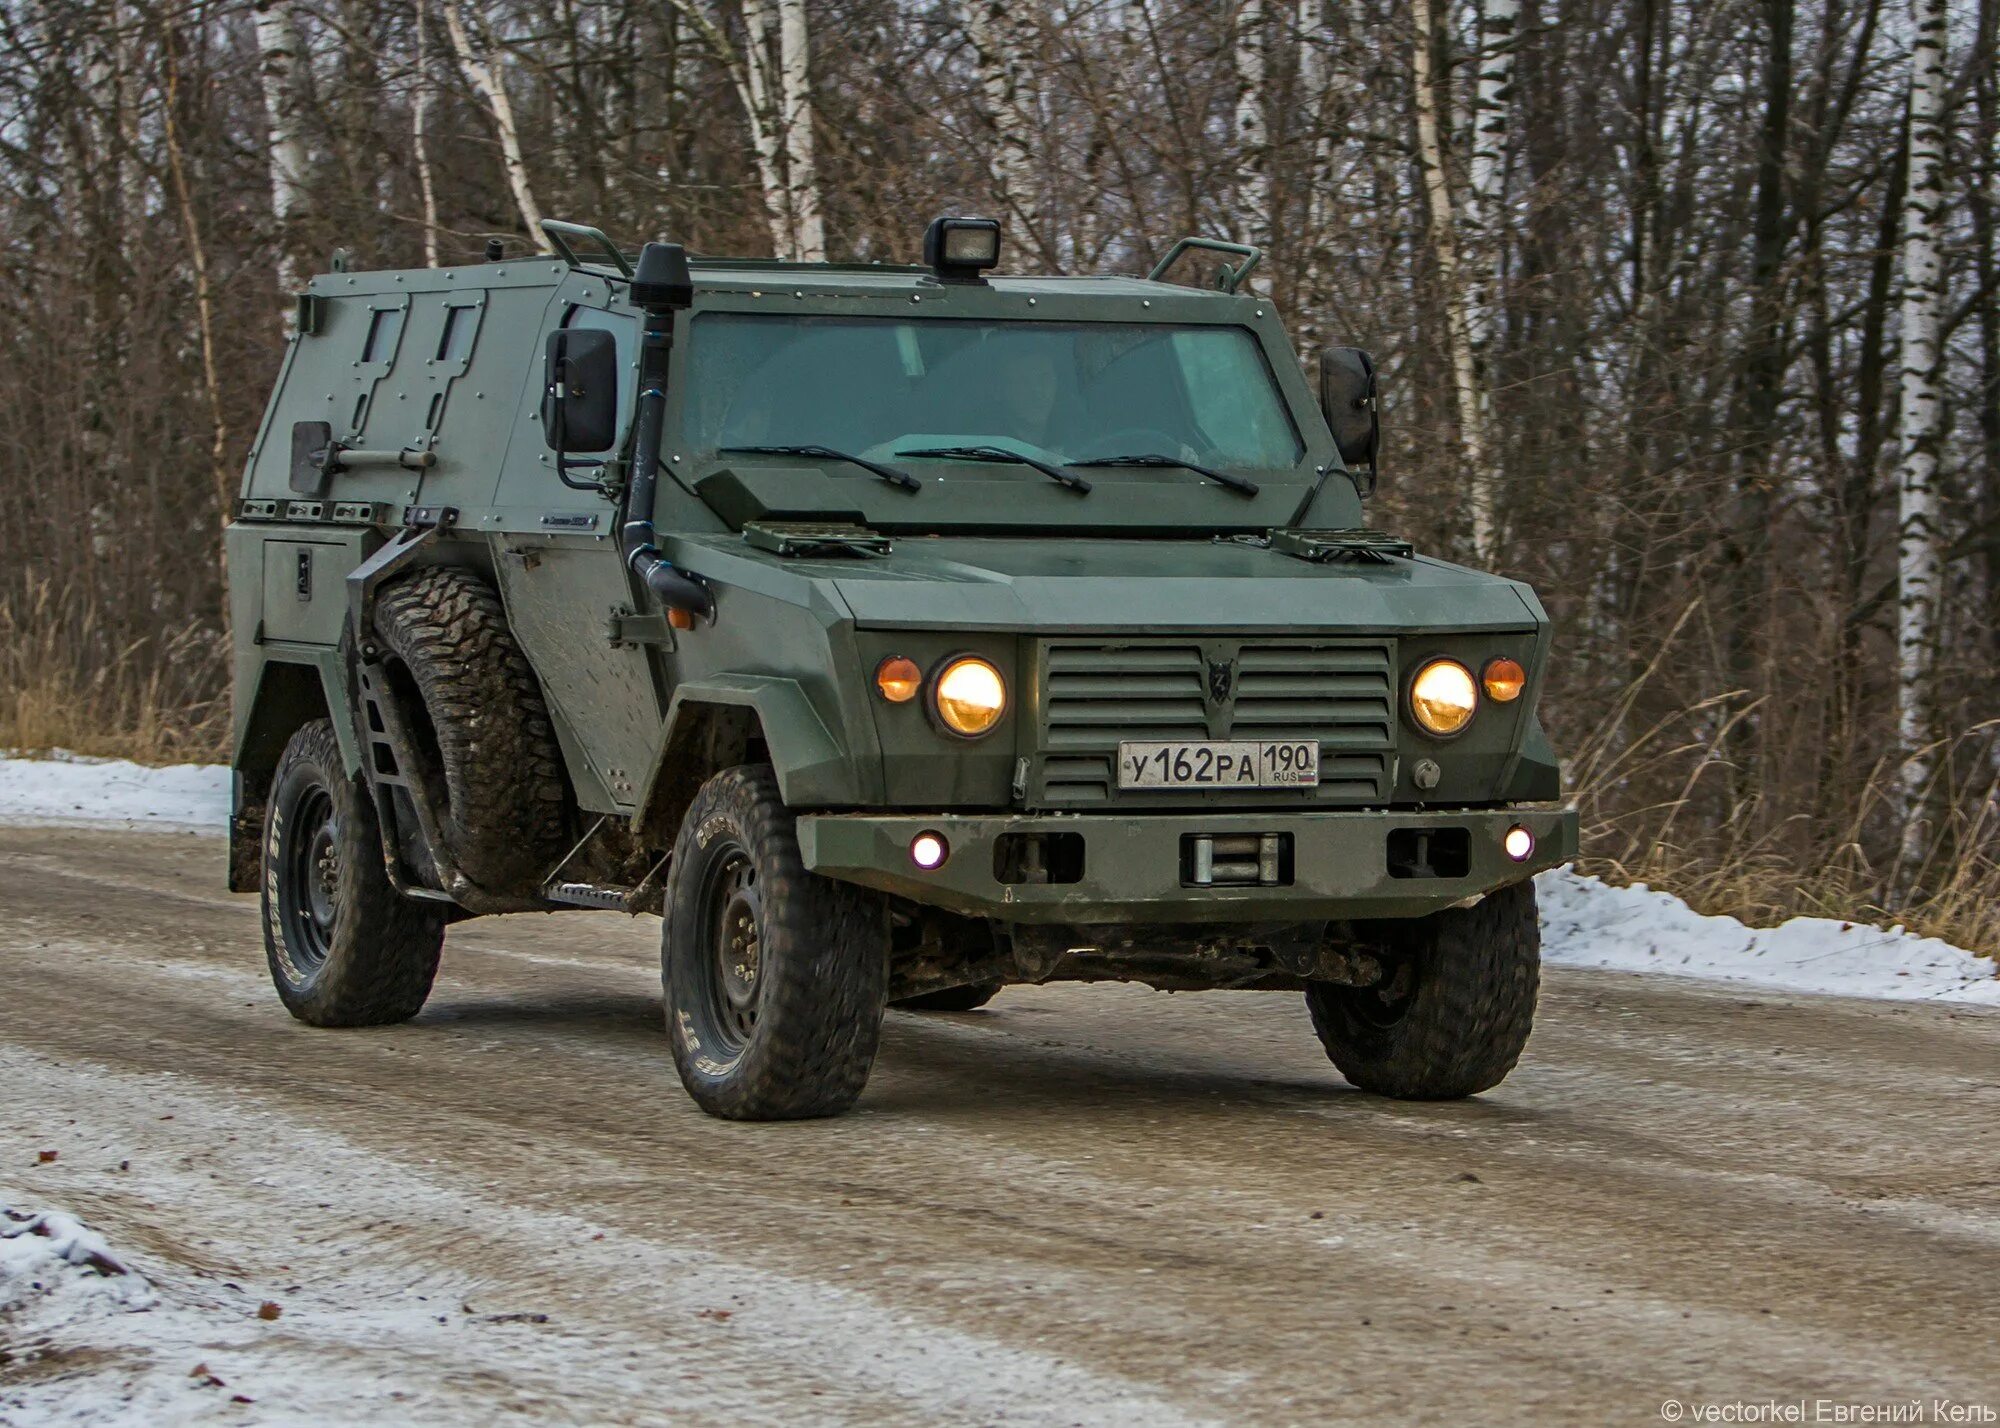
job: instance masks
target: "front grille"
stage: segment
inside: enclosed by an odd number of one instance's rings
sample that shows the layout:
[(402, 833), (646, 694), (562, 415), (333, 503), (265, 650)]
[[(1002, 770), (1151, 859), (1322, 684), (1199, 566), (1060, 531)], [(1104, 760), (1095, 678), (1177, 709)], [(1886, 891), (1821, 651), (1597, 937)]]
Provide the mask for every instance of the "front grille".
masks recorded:
[[(1030, 787), (1031, 802), (1040, 807), (1163, 806), (1189, 798), (1210, 806), (1362, 805), (1387, 802), (1393, 743), (1393, 642), (1388, 640), (1188, 640), (1133, 642), (1047, 641), (1039, 649), (1039, 740)], [(1114, 760), (1121, 740), (1231, 739), (1317, 740), (1321, 749), (1321, 782), (1315, 790), (1193, 791), (1117, 790)], [(1217, 670), (1227, 670), (1227, 686), (1217, 698)]]

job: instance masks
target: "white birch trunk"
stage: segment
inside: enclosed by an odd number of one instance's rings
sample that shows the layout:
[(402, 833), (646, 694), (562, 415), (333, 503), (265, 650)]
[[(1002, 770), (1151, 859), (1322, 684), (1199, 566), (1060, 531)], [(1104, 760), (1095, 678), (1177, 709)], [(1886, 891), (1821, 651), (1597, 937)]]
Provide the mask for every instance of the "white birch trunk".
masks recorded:
[(534, 194), (527, 171), (518, 128), (500, 69), (487, 44), (475, 45), (456, 0), (443, 0), (441, 10), (456, 58), (466, 79), (486, 102), (500, 140), (504, 170), (512, 196), (531, 240), (542, 253), (554, 251), (541, 227), (543, 215)]
[(774, 256), (787, 259), (794, 254), (794, 239), (781, 156), (780, 117), (773, 105), (770, 72), (771, 0), (742, 0), (746, 42), (741, 51), (731, 43), (720, 22), (699, 0), (671, 0), (672, 6), (695, 26), (727, 74), (747, 118), (768, 230), (771, 236)]
[(426, 264), (431, 267), (439, 266), (438, 215), (433, 174), (428, 147), (429, 126), (434, 97), (430, 66), (428, 28), (425, 0), (417, 0), (415, 11), (416, 40), (415, 89), (412, 99), (412, 136), (423, 214), (423, 242)]
[(297, 226), (309, 203), (307, 150), (304, 137), (305, 93), (305, 51), (292, 0), (257, 0), (253, 7), (255, 33), (260, 55), (260, 77), (268, 130), (268, 163), (277, 255), (275, 272), (288, 327), (295, 320), (290, 299), (302, 288), (297, 263)]
[(1325, 262), (1334, 207), (1333, 198), (1334, 140), (1331, 128), (1331, 69), (1327, 57), (1325, 27), (1325, 0), (1296, 0), (1296, 23), (1298, 35), (1297, 73), (1300, 104), (1306, 117), (1311, 151), (1306, 181), (1302, 254), (1296, 318), (1302, 349), (1315, 349), (1323, 340), (1319, 307), (1324, 300)]
[(1413, 47), (1413, 84), (1420, 166), (1428, 204), (1432, 243), (1445, 312), (1459, 419), (1460, 441), (1469, 498), (1474, 554), (1480, 561), (1491, 558), (1495, 542), (1493, 487), (1485, 429), (1486, 407), (1476, 364), (1467, 296), (1462, 285), (1453, 200), (1440, 137), (1438, 107), (1431, 52), (1435, 30), (1432, 0), (1411, 0), (1416, 32)]
[[(1467, 197), (1464, 210), (1471, 297), (1469, 315), (1475, 363), (1483, 380), (1496, 322), (1497, 296), (1504, 259), (1504, 187), (1509, 144), (1516, 39), (1521, 9), (1520, 0), (1480, 0), (1477, 31), (1478, 61), (1472, 117), (1472, 140)], [(1482, 397), (1491, 397), (1482, 381)]]
[(824, 225), (816, 170), (810, 73), (810, 40), (805, 0), (778, 0), (780, 69), (787, 209), (792, 235), (792, 256), (800, 261), (819, 262), (826, 260)]
[[(1265, 0), (1241, 0), (1234, 38), (1233, 59), (1238, 88), (1235, 123), (1240, 169), (1234, 198), (1245, 241), (1262, 248), (1269, 248), (1273, 231), (1271, 149), (1267, 114), (1268, 60)], [(1253, 276), (1252, 287), (1259, 292), (1269, 291), (1264, 272)]]
[(1937, 482), (1942, 434), (1940, 325), (1945, 296), (1945, 275), (1939, 245), (1944, 189), (1947, 0), (1909, 0), (1915, 40), (1910, 62), (1908, 180), (1901, 239), (1901, 439), (1898, 490), (1898, 722), (1903, 761), (1900, 780), (1906, 873), (1922, 853), (1926, 838), (1921, 811), (1932, 773), (1930, 689), (1940, 573), (1937, 520)]
[(771, 72), (772, 0), (742, 0), (746, 42), (740, 64), (739, 97), (746, 108), (768, 223), (773, 237), (774, 256), (787, 260), (794, 256), (795, 233), (789, 209), (787, 188), (782, 165), (781, 116), (775, 103)]
[(1022, 231), (1023, 245), (1051, 262), (1054, 257), (1043, 235), (1043, 217), (1034, 160), (1037, 105), (1031, 83), (1030, 59), (1036, 19), (1027, 11), (1030, 0), (965, 0), (962, 19), (972, 46), (975, 69), (994, 133), (994, 143), (988, 157), (989, 172), (1000, 207)]

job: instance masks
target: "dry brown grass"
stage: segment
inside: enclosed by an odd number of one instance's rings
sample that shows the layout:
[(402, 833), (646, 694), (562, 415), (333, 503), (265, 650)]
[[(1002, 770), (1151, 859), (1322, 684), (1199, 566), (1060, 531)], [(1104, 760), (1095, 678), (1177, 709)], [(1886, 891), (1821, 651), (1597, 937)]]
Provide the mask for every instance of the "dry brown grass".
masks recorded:
[[(1880, 760), (1859, 787), (1825, 799), (1840, 814), (1770, 818), (1757, 789), (1733, 789), (1726, 751), (1733, 728), (1755, 711), (1755, 705), (1726, 694), (1677, 709), (1634, 733), (1626, 718), (1653, 668), (1632, 684), (1605, 724), (1582, 743), (1569, 767), (1573, 798), (1582, 815), (1582, 870), (1618, 884), (1640, 882), (1675, 894), (1703, 913), (1730, 915), (1757, 927), (1804, 915), (1883, 925), (1896, 924), (1989, 956), (2000, 956), (2000, 787), (1993, 756), (2000, 723), (1981, 723), (1929, 749), (1936, 775), (1920, 812), (1920, 837), (1906, 839), (1895, 761)], [(1926, 851), (1912, 864), (1900, 851), (1913, 843)]]
[(30, 578), (0, 597), (0, 748), (28, 751), (64, 750), (153, 764), (224, 761), (228, 756), (227, 644), (222, 632), (213, 626), (195, 626), (137, 639), (118, 639), (89, 595), (55, 589), (47, 581)]

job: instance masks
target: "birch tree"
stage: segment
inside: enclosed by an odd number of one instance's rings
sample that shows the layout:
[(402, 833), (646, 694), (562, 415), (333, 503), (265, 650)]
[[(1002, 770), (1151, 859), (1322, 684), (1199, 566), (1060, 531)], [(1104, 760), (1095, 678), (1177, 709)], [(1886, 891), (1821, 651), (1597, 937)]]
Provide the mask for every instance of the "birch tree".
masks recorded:
[(426, 265), (434, 267), (439, 265), (438, 210), (428, 140), (435, 95), (430, 69), (428, 30), (425, 0), (416, 0), (414, 16), (416, 47), (414, 86), (411, 103), (413, 156), (417, 171), (423, 214), (423, 244)]
[[(692, 22), (726, 73), (746, 118), (758, 178), (761, 204), (775, 257), (792, 258), (798, 236), (793, 220), (793, 199), (786, 179), (781, 128), (784, 119), (774, 98), (771, 68), (772, 0), (743, 0), (742, 15), (745, 39), (742, 47), (732, 43), (719, 16), (699, 0), (671, 0), (675, 8)], [(817, 188), (812, 199), (817, 214)]]
[(1415, 31), (1412, 50), (1413, 92), (1420, 169), (1428, 207), (1431, 244), (1444, 311), (1458, 416), (1459, 438), (1475, 558), (1489, 559), (1495, 544), (1493, 485), (1486, 431), (1487, 406), (1476, 362), (1471, 307), (1462, 281), (1456, 218), (1439, 123), (1439, 93), (1431, 52), (1438, 36), (1432, 0), (1411, 0)]
[(785, 192), (791, 256), (800, 261), (820, 262), (827, 258), (815, 154), (810, 66), (810, 42), (805, 0), (777, 0), (779, 13), (779, 64), (781, 84), (781, 122), (785, 161)]
[(1921, 808), (1932, 773), (1930, 713), (1931, 678), (1940, 573), (1937, 484), (1943, 428), (1940, 333), (1945, 294), (1945, 274), (1939, 241), (1944, 198), (1947, 0), (1909, 0), (1914, 39), (1909, 72), (1907, 186), (1901, 240), (1901, 447), (1898, 480), (1898, 726), (1903, 757), (1901, 776), (1906, 863), (1920, 855), (1924, 836)]
[(302, 288), (297, 261), (299, 221), (309, 203), (308, 154), (305, 138), (305, 51), (292, 0), (254, 0), (253, 13), (263, 102), (268, 129), (267, 159), (271, 207), (276, 233), (276, 275), (281, 305), (288, 314), (291, 297)]
[(1333, 209), (1334, 159), (1331, 106), (1332, 86), (1325, 18), (1325, 0), (1296, 0), (1297, 84), (1310, 154), (1305, 177), (1304, 232), (1300, 255), (1298, 324), (1302, 349), (1316, 348), (1321, 338), (1318, 308), (1325, 282), (1324, 259)]
[(1516, 42), (1521, 0), (1480, 0), (1476, 29), (1477, 65), (1472, 118), (1472, 142), (1464, 217), (1468, 266), (1468, 323), (1478, 395), (1483, 407), (1490, 405), (1490, 366), (1499, 288), (1505, 260), (1503, 200), (1511, 123)]
[[(1235, 199), (1246, 242), (1268, 248), (1273, 231), (1272, 204), (1271, 142), (1267, 113), (1269, 73), (1265, 0), (1242, 0), (1237, 11), (1233, 50), (1233, 59), (1237, 88), (1235, 124), (1239, 168)], [(1269, 291), (1265, 272), (1253, 275), (1252, 286), (1260, 291)]]
[(1027, 247), (1053, 265), (1055, 252), (1046, 241), (1035, 164), (1036, 102), (1030, 67), (1035, 20), (1029, 8), (1040, 0), (963, 0), (962, 21), (971, 46), (974, 68), (995, 139), (988, 152), (988, 170), (997, 201), (1020, 231)]
[(469, 82), (485, 101), (501, 145), (503, 166), (511, 195), (531, 241), (544, 253), (554, 251), (542, 228), (543, 214), (530, 182), (514, 111), (490, 38), (482, 29), (476, 40), (456, 0), (441, 0), (442, 15), (458, 65)]

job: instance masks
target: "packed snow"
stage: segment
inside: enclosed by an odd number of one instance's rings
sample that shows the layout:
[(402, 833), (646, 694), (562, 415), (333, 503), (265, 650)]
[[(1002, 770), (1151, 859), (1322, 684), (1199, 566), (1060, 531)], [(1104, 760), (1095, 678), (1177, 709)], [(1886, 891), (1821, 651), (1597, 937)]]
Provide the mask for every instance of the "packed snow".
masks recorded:
[(50, 1210), (24, 1211), (0, 1203), (0, 1344), (0, 1366), (12, 1357), (33, 1360), (57, 1332), (119, 1315), (150, 1310), (158, 1300), (152, 1286), (116, 1255), (102, 1237), (66, 1213)]
[(1732, 917), (1701, 915), (1678, 898), (1642, 885), (1614, 886), (1564, 868), (1538, 877), (1544, 961), (1557, 965), (1655, 973), (1754, 984), (1790, 991), (1888, 999), (1969, 1003), (2000, 1007), (2000, 971), (1995, 962), (1935, 938), (1919, 937), (1902, 929), (1800, 916), (1771, 928), (1753, 928)]
[(219, 829), (226, 824), (230, 810), (231, 773), (227, 768), (199, 765), (148, 767), (121, 760), (95, 759), (58, 750), (45, 758), (0, 757), (0, 821), (18, 824), (60, 825), (109, 822), (135, 826)]
[[(1756, 929), (1728, 916), (1702, 916), (1674, 896), (1639, 885), (1618, 887), (1564, 868), (1539, 876), (1544, 960), (1551, 964), (1739, 982), (1798, 992), (2000, 1006), (2000, 968), (1992, 961), (1937, 939), (1916, 936), (1901, 929), (1800, 917), (1774, 928)], [(229, 814), (230, 774), (225, 768), (189, 765), (160, 768), (60, 754), (46, 759), (0, 757), (0, 822), (23, 824), (113, 823), (134, 826), (222, 829)]]

